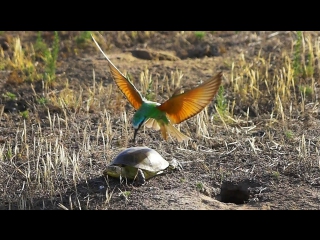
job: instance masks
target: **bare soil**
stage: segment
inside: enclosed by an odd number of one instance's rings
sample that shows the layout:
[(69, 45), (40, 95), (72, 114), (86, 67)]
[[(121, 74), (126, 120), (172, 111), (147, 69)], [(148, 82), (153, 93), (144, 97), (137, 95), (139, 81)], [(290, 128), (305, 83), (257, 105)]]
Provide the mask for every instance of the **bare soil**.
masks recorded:
[[(0, 70), (0, 104), (4, 110), (0, 120), (0, 151), (11, 147), (13, 154), (11, 159), (6, 158), (3, 150), (0, 156), (0, 209), (111, 209), (208, 209), (319, 209), (320, 200), (319, 137), (319, 116), (317, 111), (302, 115), (297, 109), (288, 121), (289, 128), (295, 135), (287, 139), (280, 121), (270, 127), (270, 116), (274, 106), (268, 101), (253, 110), (251, 103), (237, 100), (233, 115), (243, 120), (242, 124), (225, 124), (217, 120), (208, 126), (209, 136), (199, 134), (199, 120), (196, 116), (180, 124), (181, 131), (194, 139), (187, 144), (179, 143), (175, 139), (163, 140), (159, 132), (146, 128), (139, 131), (136, 144), (132, 142), (133, 132), (131, 121), (134, 110), (114, 84), (105, 60), (91, 40), (77, 46), (75, 39), (79, 32), (60, 32), (60, 49), (56, 72), (57, 80), (45, 90), (42, 82), (10, 81), (13, 69)], [(133, 37), (131, 32), (103, 32), (99, 39), (102, 47), (118, 69), (124, 73), (129, 73), (137, 89), (141, 89), (140, 74), (147, 69), (152, 77), (158, 80), (158, 89), (163, 88), (163, 94), (155, 97), (158, 102), (165, 101), (174, 89), (166, 83), (164, 76), (170, 78), (178, 69), (183, 75), (180, 85), (186, 88), (193, 87), (220, 71), (224, 74), (223, 84), (227, 100), (237, 99), (232, 92), (230, 63), (243, 54), (249, 64), (259, 55), (267, 60), (271, 53), (276, 58), (285, 52), (290, 53), (294, 36), (293, 32), (207, 32), (202, 40), (187, 32), (154, 32)], [(133, 146), (146, 146), (156, 150), (166, 159), (176, 158), (183, 165), (183, 170), (166, 170), (164, 174), (149, 179), (145, 185), (139, 186), (135, 182), (103, 177), (102, 173), (105, 167), (121, 150)], [(71, 94), (83, 97), (83, 103), (87, 100), (94, 83), (105, 88), (113, 84), (111, 96), (97, 96), (100, 103), (85, 110), (85, 103), (78, 108), (64, 109), (48, 102), (44, 107), (35, 100), (45, 93), (52, 96), (61, 93), (67, 84)], [(36, 41), (38, 32), (5, 32), (0, 37), (4, 53), (9, 55), (13, 52), (12, 39), (19, 36), (23, 47)], [(65, 174), (62, 166), (48, 167), (52, 182), (43, 182), (46, 176), (37, 177), (37, 167), (43, 169), (48, 159), (61, 159), (63, 151), (70, 160)], [(54, 36), (53, 32), (42, 32), (43, 39), (50, 45)], [(209, 116), (216, 116), (215, 99), (207, 108)], [(9, 100), (4, 96), (8, 91), (18, 96), (17, 100)], [(51, 145), (53, 151), (48, 153), (36, 149)], [(19, 111), (29, 110), (29, 119), (23, 119)], [(309, 153), (301, 158), (301, 150), (305, 145)], [(112, 135), (106, 135), (108, 126), (112, 129)], [(110, 126), (106, 124), (106, 116), (110, 116)], [(312, 32), (313, 36), (318, 36), (319, 32)], [(251, 114), (245, 116), (249, 107)], [(116, 100), (122, 104), (116, 106)], [(48, 110), (51, 117), (56, 119), (49, 119)], [(286, 114), (290, 111), (284, 108)], [(302, 145), (302, 135), (305, 141)]]

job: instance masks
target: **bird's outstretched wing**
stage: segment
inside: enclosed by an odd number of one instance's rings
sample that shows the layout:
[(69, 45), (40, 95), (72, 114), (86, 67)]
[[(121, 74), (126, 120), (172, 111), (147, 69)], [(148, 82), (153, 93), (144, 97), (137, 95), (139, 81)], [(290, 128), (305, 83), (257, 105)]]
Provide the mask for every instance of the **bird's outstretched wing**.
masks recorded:
[(139, 109), (143, 102), (143, 99), (140, 93), (130, 81), (130, 80), (125, 77), (114, 65), (102, 50), (91, 34), (91, 36), (98, 48), (107, 60), (113, 78), (115, 82), (119, 88), (126, 97), (133, 107), (137, 110)]
[(185, 92), (181, 94), (175, 95), (157, 107), (160, 110), (165, 112), (171, 121), (173, 123), (177, 124), (195, 115), (205, 108), (210, 102), (214, 97), (218, 90), (221, 83), (222, 74), (221, 72), (216, 75), (207, 81), (195, 88)]

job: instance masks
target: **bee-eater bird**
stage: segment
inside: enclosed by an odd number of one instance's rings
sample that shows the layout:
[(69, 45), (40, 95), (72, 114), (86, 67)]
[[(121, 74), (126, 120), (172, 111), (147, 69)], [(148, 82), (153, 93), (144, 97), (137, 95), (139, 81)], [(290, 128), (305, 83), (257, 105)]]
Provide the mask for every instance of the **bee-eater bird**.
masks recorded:
[(156, 102), (150, 101), (143, 97), (131, 82), (128, 77), (126, 77), (119, 71), (102, 50), (91, 34), (93, 40), (101, 52), (107, 60), (114, 81), (136, 111), (131, 122), (134, 128), (134, 140), (135, 142), (136, 135), (141, 126), (145, 124), (146, 127), (161, 131), (163, 138), (167, 141), (168, 133), (172, 136), (175, 136), (179, 142), (186, 141), (192, 138), (185, 135), (172, 125), (174, 124), (178, 124), (194, 116), (204, 109), (213, 99), (218, 90), (221, 83), (222, 74), (221, 72), (195, 88), (180, 94), (175, 94), (170, 98), (161, 104)]

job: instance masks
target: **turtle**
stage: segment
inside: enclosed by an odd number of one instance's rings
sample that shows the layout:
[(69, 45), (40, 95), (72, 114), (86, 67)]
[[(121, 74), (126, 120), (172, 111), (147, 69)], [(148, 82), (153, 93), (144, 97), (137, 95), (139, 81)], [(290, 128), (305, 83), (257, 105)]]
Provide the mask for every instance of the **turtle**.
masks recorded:
[(166, 168), (176, 169), (181, 170), (182, 168), (181, 164), (175, 159), (173, 159), (170, 161), (165, 160), (157, 151), (147, 147), (131, 147), (124, 150), (117, 155), (114, 159), (106, 168), (103, 172), (104, 175), (116, 178), (122, 177), (133, 180), (137, 179), (141, 185), (145, 184), (146, 180), (150, 178), (163, 173)]

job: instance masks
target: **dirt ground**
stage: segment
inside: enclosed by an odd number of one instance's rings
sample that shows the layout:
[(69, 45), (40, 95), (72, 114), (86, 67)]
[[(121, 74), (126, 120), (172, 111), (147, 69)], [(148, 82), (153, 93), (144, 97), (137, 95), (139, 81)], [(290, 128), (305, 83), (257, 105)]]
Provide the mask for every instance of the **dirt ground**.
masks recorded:
[[(234, 117), (244, 121), (232, 124), (215, 121), (208, 126), (209, 136), (200, 133), (201, 124), (196, 116), (180, 124), (181, 131), (193, 139), (188, 144), (178, 143), (175, 139), (163, 140), (159, 132), (145, 128), (138, 133), (137, 142), (133, 144), (133, 128), (130, 121), (135, 111), (114, 84), (105, 60), (91, 40), (77, 46), (74, 41), (80, 32), (60, 32), (60, 50), (56, 69), (57, 81), (45, 91), (41, 81), (32, 83), (28, 82), (14, 83), (10, 80), (13, 70), (4, 69), (0, 71), (0, 104), (4, 111), (0, 118), (0, 209), (160, 209), (186, 210), (251, 209), (319, 209), (320, 200), (319, 124), (318, 111), (303, 115), (294, 109), (288, 125), (295, 135), (291, 138), (286, 138), (281, 124), (268, 125), (273, 106), (271, 101), (254, 109), (249, 116), (245, 115), (248, 108), (252, 107), (250, 101), (235, 100)], [(242, 53), (249, 65), (258, 55), (267, 60), (270, 54), (276, 57), (292, 51), (294, 32), (209, 32), (201, 39), (194, 34), (182, 32), (169, 32), (134, 33), (130, 32), (110, 32), (94, 33), (105, 52), (122, 73), (129, 73), (137, 89), (141, 89), (140, 74), (147, 69), (152, 77), (158, 80), (158, 88), (164, 92), (155, 97), (160, 103), (169, 97), (173, 87), (168, 85), (164, 77), (172, 77), (178, 71), (182, 72), (181, 86), (188, 88), (195, 86), (222, 70), (224, 75), (222, 84), (225, 89), (225, 99), (238, 99), (233, 94), (231, 79), (231, 62), (236, 64)], [(183, 170), (166, 170), (164, 174), (149, 179), (145, 185), (139, 186), (135, 182), (103, 177), (102, 172), (105, 167), (121, 150), (133, 146), (146, 146), (156, 150), (166, 159), (174, 158), (180, 161)], [(71, 95), (83, 96), (81, 108), (70, 108), (66, 111), (49, 103), (45, 106), (39, 106), (36, 96), (52, 96), (60, 94), (67, 85)], [(23, 47), (36, 42), (38, 32), (3, 32), (0, 37), (0, 41), (4, 54), (13, 54), (12, 40), (19, 35)], [(113, 85), (109, 96), (96, 93), (95, 106), (84, 109), (94, 83), (104, 89)], [(53, 32), (42, 32), (42, 38), (50, 45), (54, 36)], [(216, 116), (215, 99), (207, 108), (208, 116)], [(5, 158), (5, 151), (10, 146), (14, 154), (11, 159)], [(3, 96), (8, 92), (15, 93), (18, 97), (13, 101)], [(64, 155), (69, 159), (69, 165), (57, 164)], [(28, 109), (29, 118), (25, 121), (19, 112)], [(300, 154), (305, 146), (307, 154), (302, 159)], [(116, 99), (122, 103), (119, 107), (113, 104)], [(45, 161), (56, 159), (52, 166)], [(312, 36), (319, 37), (319, 32), (311, 32)], [(306, 105), (315, 105), (316, 101), (310, 101)], [(37, 175), (41, 168), (41, 178)]]

